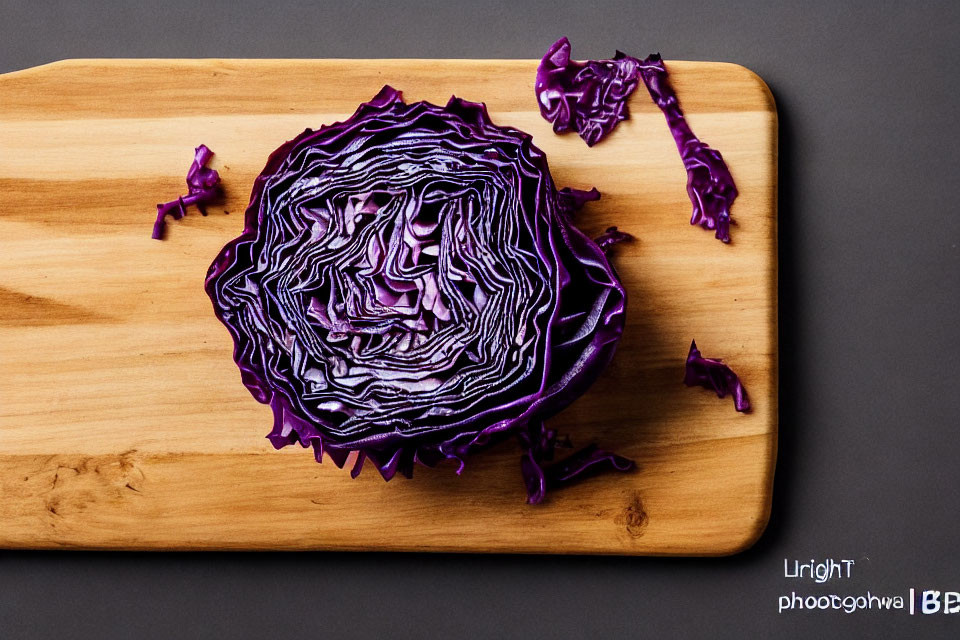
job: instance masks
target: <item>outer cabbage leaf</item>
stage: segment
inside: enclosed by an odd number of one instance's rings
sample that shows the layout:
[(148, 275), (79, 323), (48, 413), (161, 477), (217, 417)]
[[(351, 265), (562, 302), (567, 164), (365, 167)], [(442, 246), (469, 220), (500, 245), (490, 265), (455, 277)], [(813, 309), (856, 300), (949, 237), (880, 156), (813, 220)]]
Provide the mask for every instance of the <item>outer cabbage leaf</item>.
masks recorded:
[[(537, 469), (544, 457), (528, 434), (583, 393), (609, 363), (624, 326), (626, 294), (603, 249), (570, 224), (573, 211), (600, 194), (575, 190), (556, 191), (545, 157), (526, 133), (492, 124), (483, 105), (452, 98), (444, 108), (424, 102), (405, 104), (397, 90), (387, 87), (346, 121), (305, 132), (273, 152), (255, 183), (242, 234), (224, 247), (209, 269), (205, 286), (217, 315), (231, 333), (242, 381), (258, 401), (271, 404), (275, 423), (268, 437), (277, 448), (296, 443), (313, 448), (318, 462), (325, 452), (340, 468), (355, 451), (354, 476), (369, 462), (388, 480), (398, 472), (410, 478), (416, 462), (431, 467), (447, 459), (457, 462), (459, 474), (469, 453), (512, 435), (518, 436)], [(589, 453), (573, 459), (566, 472), (547, 472), (547, 487), (559, 486), (589, 469), (632, 467), (624, 458), (608, 464)], [(544, 491), (535, 491), (528, 500), (540, 502)]]

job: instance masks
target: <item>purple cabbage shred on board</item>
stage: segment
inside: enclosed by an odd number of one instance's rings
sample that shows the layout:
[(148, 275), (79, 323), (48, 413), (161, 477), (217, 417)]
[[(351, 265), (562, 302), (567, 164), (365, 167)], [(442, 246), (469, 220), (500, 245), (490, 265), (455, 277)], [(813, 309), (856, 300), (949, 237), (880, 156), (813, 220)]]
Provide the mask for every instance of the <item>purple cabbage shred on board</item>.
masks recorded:
[(736, 411), (741, 412), (750, 412), (751, 406), (746, 391), (739, 378), (729, 367), (719, 359), (704, 358), (693, 340), (686, 361), (684, 383), (688, 386), (699, 386), (715, 391), (718, 397), (723, 398), (728, 394), (732, 394)]
[(606, 231), (594, 240), (594, 241), (604, 253), (609, 253), (610, 249), (613, 245), (634, 239), (631, 235), (620, 231), (615, 227), (609, 227)]
[(541, 115), (553, 124), (553, 130), (558, 133), (574, 130), (581, 136), (588, 146), (593, 146), (614, 129), (617, 124), (628, 117), (627, 99), (639, 84), (638, 61), (618, 51), (613, 59), (596, 61), (578, 62), (571, 59), (571, 45), (565, 36), (552, 45), (540, 63), (537, 74), (535, 88)]
[(610, 362), (625, 325), (626, 293), (604, 250), (572, 225), (573, 211), (599, 196), (598, 192), (555, 188), (545, 157), (525, 132), (492, 124), (484, 105), (452, 97), (444, 108), (424, 102), (406, 104), (398, 91), (386, 86), (345, 121), (305, 132), (275, 150), (255, 183), (242, 234), (224, 247), (209, 269), (205, 285), (216, 314), (230, 332), (242, 381), (258, 401), (272, 406), (275, 424), (268, 437), (276, 448), (294, 444), (313, 448), (318, 463), (325, 453), (341, 469), (353, 452), (353, 477), (370, 464), (388, 481), (398, 473), (411, 478), (416, 463), (431, 467), (450, 460), (462, 471), (467, 455), (513, 435), (525, 450), (520, 466), (531, 504), (542, 500), (546, 491), (601, 470), (629, 471), (632, 461), (591, 447), (552, 463), (556, 434), (543, 423), (584, 393)]
[(205, 166), (214, 154), (206, 145), (202, 144), (195, 149), (195, 157), (187, 172), (186, 181), (188, 189), (188, 194), (171, 201), (157, 205), (157, 215), (152, 234), (153, 239), (162, 240), (166, 225), (165, 219), (168, 214), (177, 221), (186, 215), (186, 206), (195, 205), (202, 214), (206, 215), (205, 205), (220, 196), (220, 177), (218, 172)]
[(618, 51), (613, 59), (581, 62), (573, 61), (570, 56), (571, 48), (568, 38), (562, 38), (551, 46), (542, 60), (538, 69), (535, 88), (541, 115), (552, 123), (555, 132), (576, 130), (589, 146), (593, 146), (613, 130), (620, 121), (628, 117), (627, 100), (642, 79), (653, 100), (664, 114), (687, 173), (687, 190), (692, 206), (691, 224), (715, 231), (715, 237), (726, 243), (730, 242), (730, 209), (738, 193), (732, 177), (720, 153), (697, 138), (690, 129), (675, 93), (669, 82), (666, 68), (659, 54), (653, 54), (641, 61)]
[(560, 446), (568, 448), (572, 446), (568, 439), (558, 443), (556, 430), (547, 429), (542, 420), (530, 421), (527, 429), (519, 432), (518, 436), (524, 448), (524, 454), (521, 459), (521, 469), (528, 496), (528, 502), (535, 504), (541, 502), (547, 491), (561, 486), (573, 480), (582, 478), (605, 470), (630, 471), (636, 467), (634, 462), (621, 456), (598, 448), (595, 444), (591, 444), (561, 461), (550, 464), (543, 464), (553, 460), (555, 447)]
[(730, 209), (738, 192), (730, 172), (719, 151), (711, 148), (696, 137), (691, 130), (685, 118), (676, 95), (668, 80), (668, 73), (659, 54), (651, 54), (640, 64), (639, 69), (649, 93), (664, 115), (687, 172), (687, 192), (693, 207), (690, 223), (711, 230), (715, 230), (715, 237), (725, 243), (730, 243)]
[(588, 191), (579, 190), (566, 187), (558, 191), (558, 198), (561, 207), (566, 209), (569, 212), (573, 212), (582, 208), (587, 202), (599, 200), (602, 196), (595, 187)]

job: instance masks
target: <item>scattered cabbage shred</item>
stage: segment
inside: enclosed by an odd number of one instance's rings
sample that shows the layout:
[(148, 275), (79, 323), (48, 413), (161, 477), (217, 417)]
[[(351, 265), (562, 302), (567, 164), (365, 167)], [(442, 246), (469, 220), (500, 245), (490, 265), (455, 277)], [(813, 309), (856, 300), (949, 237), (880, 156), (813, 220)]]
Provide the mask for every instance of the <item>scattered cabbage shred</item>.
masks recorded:
[(186, 181), (189, 194), (179, 197), (175, 200), (157, 205), (157, 217), (153, 228), (152, 239), (163, 239), (166, 224), (165, 219), (168, 214), (176, 220), (183, 218), (186, 214), (186, 206), (195, 205), (202, 214), (206, 215), (205, 206), (220, 195), (220, 177), (217, 171), (205, 166), (214, 154), (209, 148), (202, 144), (195, 149), (194, 159), (187, 172)]
[(612, 228), (595, 242), (571, 224), (572, 211), (599, 197), (597, 191), (556, 190), (545, 157), (524, 132), (492, 124), (484, 105), (452, 98), (444, 108), (424, 102), (406, 104), (397, 90), (386, 87), (345, 121), (304, 133), (275, 150), (255, 182), (243, 233), (224, 247), (209, 269), (205, 286), (217, 315), (231, 333), (242, 380), (256, 399), (272, 407), (275, 423), (268, 437), (277, 449), (295, 443), (312, 448), (319, 462), (325, 452), (339, 468), (356, 452), (352, 475), (371, 463), (387, 481), (397, 473), (410, 477), (416, 464), (431, 466), (452, 459), (461, 471), (469, 453), (514, 435), (525, 449), (520, 465), (530, 503), (540, 502), (547, 491), (599, 470), (632, 470), (634, 462), (592, 446), (553, 463), (557, 435), (543, 423), (583, 393), (610, 362), (625, 324), (626, 293), (606, 255), (612, 245), (628, 237)]
[(653, 100), (663, 112), (687, 172), (687, 192), (693, 207), (691, 224), (715, 231), (715, 237), (726, 243), (730, 242), (730, 208), (738, 193), (732, 177), (720, 153), (701, 141), (694, 135), (685, 119), (676, 95), (669, 82), (666, 68), (659, 54), (652, 54), (642, 61), (617, 51), (614, 59), (580, 62), (572, 60), (570, 43), (567, 38), (561, 38), (549, 48), (538, 69), (535, 88), (541, 115), (552, 123), (555, 132), (577, 131), (589, 146), (593, 146), (611, 132), (620, 121), (628, 117), (627, 101), (642, 79)]
[(730, 243), (730, 208), (738, 192), (732, 177), (719, 151), (711, 148), (696, 137), (691, 130), (680, 107), (675, 93), (669, 83), (665, 66), (659, 54), (652, 54), (640, 64), (640, 72), (650, 95), (664, 114), (687, 172), (687, 192), (693, 207), (690, 224), (715, 231), (715, 237), (725, 243)]
[(613, 130), (620, 121), (628, 118), (627, 100), (640, 83), (639, 61), (618, 51), (613, 59), (596, 61), (578, 62), (571, 59), (571, 46), (567, 38), (562, 38), (552, 45), (542, 60), (538, 70), (535, 86), (540, 110), (543, 117), (552, 123), (555, 132), (577, 131), (589, 147), (593, 146)]
[(751, 407), (746, 391), (739, 378), (730, 368), (719, 359), (704, 358), (696, 345), (695, 341), (692, 341), (686, 362), (684, 382), (687, 386), (699, 386), (715, 391), (719, 398), (723, 398), (729, 394), (733, 396), (735, 410), (741, 412), (749, 412)]

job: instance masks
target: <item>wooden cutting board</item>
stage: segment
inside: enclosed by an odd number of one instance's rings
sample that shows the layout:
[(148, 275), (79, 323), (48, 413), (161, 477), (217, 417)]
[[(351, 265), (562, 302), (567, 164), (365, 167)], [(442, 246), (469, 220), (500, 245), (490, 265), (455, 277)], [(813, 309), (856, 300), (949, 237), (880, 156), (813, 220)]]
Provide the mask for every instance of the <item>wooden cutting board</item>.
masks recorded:
[[(769, 516), (777, 430), (776, 108), (770, 93), (758, 76), (735, 64), (668, 62), (672, 78), (694, 132), (725, 155), (741, 193), (734, 207), (733, 245), (722, 245), (711, 233), (690, 225), (683, 167), (661, 115), (641, 87), (631, 99), (631, 117), (606, 141), (590, 150), (575, 135), (557, 136), (537, 112), (533, 89), (536, 61), (420, 60), (70, 60), (0, 77), (0, 548), (210, 549), (319, 549), (706, 555), (738, 552), (757, 540)], [(201, 288), (207, 267), (224, 243), (239, 234), (253, 179), (274, 147), (305, 129), (344, 118), (388, 82), (409, 99), (444, 103), (451, 94), (487, 103), (495, 122), (528, 131), (547, 154), (557, 185), (601, 189), (604, 198), (579, 214), (579, 224), (591, 235), (615, 224), (640, 240), (617, 248), (615, 262), (630, 295), (628, 324), (615, 361), (590, 392), (550, 423), (580, 446), (593, 441), (637, 460), (640, 470), (628, 475), (606, 474), (550, 494), (542, 506), (525, 505), (517, 446), (511, 441), (470, 459), (461, 478), (447, 465), (386, 483), (370, 469), (357, 479), (297, 447), (275, 452), (264, 437), (271, 427), (271, 412), (250, 397), (231, 358), (231, 341)], [(150, 239), (156, 203), (183, 193), (185, 171), (199, 142), (211, 146), (228, 195), (224, 205), (170, 224), (165, 242)], [(756, 408), (749, 416), (735, 413), (731, 400), (680, 383), (691, 337), (707, 356), (722, 357), (741, 374)]]

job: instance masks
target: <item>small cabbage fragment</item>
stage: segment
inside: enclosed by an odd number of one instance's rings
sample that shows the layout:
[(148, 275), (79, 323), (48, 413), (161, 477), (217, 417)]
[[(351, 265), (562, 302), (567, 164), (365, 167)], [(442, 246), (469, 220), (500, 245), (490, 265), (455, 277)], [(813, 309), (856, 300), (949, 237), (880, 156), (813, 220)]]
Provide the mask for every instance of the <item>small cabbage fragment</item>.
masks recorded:
[(609, 251), (613, 245), (632, 240), (633, 236), (627, 233), (619, 231), (616, 227), (609, 227), (601, 236), (597, 237), (594, 241), (606, 255)]
[(730, 242), (730, 208), (738, 194), (734, 181), (720, 153), (697, 138), (691, 130), (680, 107), (677, 97), (669, 82), (666, 68), (659, 54), (652, 54), (642, 61), (617, 51), (614, 59), (580, 62), (570, 58), (571, 45), (565, 36), (552, 45), (538, 67), (535, 88), (541, 115), (552, 123), (555, 133), (576, 130), (589, 146), (593, 146), (615, 128), (618, 123), (628, 117), (627, 100), (642, 79), (651, 97), (664, 114), (687, 173), (687, 190), (692, 206), (691, 224), (715, 231), (715, 237), (726, 243)]
[(220, 195), (220, 177), (218, 172), (205, 166), (214, 154), (206, 145), (202, 144), (195, 149), (195, 157), (187, 172), (186, 179), (188, 190), (188, 195), (179, 197), (175, 200), (157, 205), (157, 215), (152, 235), (153, 239), (162, 239), (165, 228), (165, 219), (168, 214), (177, 221), (186, 215), (186, 206), (195, 205), (202, 214), (206, 215), (205, 206)]
[(601, 198), (601, 194), (595, 187), (588, 191), (579, 190), (566, 187), (558, 191), (558, 198), (560, 206), (565, 209), (570, 213), (574, 212), (582, 208), (588, 201), (596, 201)]
[(268, 438), (276, 448), (294, 444), (313, 448), (318, 463), (325, 453), (341, 469), (355, 451), (352, 477), (371, 464), (387, 481), (398, 473), (411, 478), (416, 463), (431, 467), (449, 459), (462, 470), (468, 454), (515, 435), (526, 452), (521, 467), (531, 503), (542, 501), (544, 492), (597, 469), (630, 470), (629, 460), (590, 448), (556, 467), (540, 465), (552, 456), (556, 433), (544, 431), (543, 423), (586, 391), (612, 358), (624, 326), (627, 295), (603, 248), (571, 224), (572, 212), (600, 195), (596, 191), (556, 190), (545, 157), (527, 133), (493, 124), (484, 105), (453, 98), (443, 107), (424, 102), (405, 104), (400, 93), (388, 86), (344, 121), (305, 132), (275, 150), (254, 185), (242, 235), (229, 242), (211, 264), (205, 284), (216, 314), (230, 332), (241, 379), (255, 399), (272, 407), (275, 422)]
[(704, 358), (693, 340), (686, 361), (684, 383), (688, 386), (698, 386), (714, 390), (719, 398), (723, 398), (728, 394), (732, 394), (736, 411), (741, 412), (750, 412), (751, 406), (746, 391), (739, 378), (730, 368), (719, 359)]
[(598, 448), (595, 444), (591, 444), (561, 461), (550, 464), (543, 464), (553, 460), (555, 448), (559, 446), (568, 448), (572, 446), (568, 438), (558, 443), (556, 431), (545, 427), (542, 419), (529, 423), (528, 428), (518, 434), (525, 453), (521, 459), (521, 468), (530, 504), (536, 504), (542, 501), (547, 491), (552, 490), (602, 471), (611, 470), (624, 472), (631, 471), (636, 467), (634, 461)]

